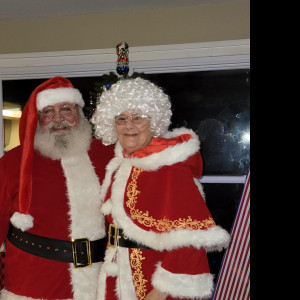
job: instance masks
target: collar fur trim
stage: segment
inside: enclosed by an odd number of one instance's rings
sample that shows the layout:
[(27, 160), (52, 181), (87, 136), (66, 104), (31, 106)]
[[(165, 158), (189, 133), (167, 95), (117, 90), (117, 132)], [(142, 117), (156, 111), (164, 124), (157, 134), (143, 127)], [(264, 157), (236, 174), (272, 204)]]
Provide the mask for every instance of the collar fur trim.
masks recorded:
[[(151, 155), (141, 158), (124, 158), (130, 160), (130, 163), (138, 168), (143, 169), (147, 171), (152, 171), (156, 170), (165, 165), (171, 165), (179, 162), (184, 161), (189, 157), (197, 152), (200, 148), (200, 142), (198, 137), (192, 130), (184, 128), (175, 129), (167, 133), (163, 138), (173, 138), (179, 136), (183, 134), (189, 134), (193, 137), (189, 140), (169, 147), (165, 149), (160, 152), (151, 154)], [(123, 158), (123, 149), (120, 143), (118, 141), (115, 148), (115, 157)]]

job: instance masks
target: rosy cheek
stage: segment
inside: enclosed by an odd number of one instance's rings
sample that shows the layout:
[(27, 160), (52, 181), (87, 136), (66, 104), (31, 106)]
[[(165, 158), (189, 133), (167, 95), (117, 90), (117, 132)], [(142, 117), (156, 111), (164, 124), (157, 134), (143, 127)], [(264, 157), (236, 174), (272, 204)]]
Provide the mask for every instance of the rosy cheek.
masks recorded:
[(49, 129), (47, 127), (50, 122), (52, 121), (44, 118), (40, 118), (39, 121), (40, 128), (45, 131), (45, 130)]
[(77, 128), (78, 127), (80, 122), (80, 118), (79, 114), (78, 114), (74, 116), (70, 116), (69, 118), (65, 119), (72, 124), (74, 123), (74, 126), (71, 127)]

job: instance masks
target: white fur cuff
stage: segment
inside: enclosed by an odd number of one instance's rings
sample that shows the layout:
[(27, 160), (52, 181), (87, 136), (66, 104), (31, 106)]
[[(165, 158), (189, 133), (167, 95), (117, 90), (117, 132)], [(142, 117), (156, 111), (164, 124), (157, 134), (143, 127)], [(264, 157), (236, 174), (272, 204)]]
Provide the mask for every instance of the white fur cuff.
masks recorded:
[(185, 274), (175, 274), (168, 271), (162, 268), (159, 263), (157, 266), (157, 268), (152, 277), (152, 285), (157, 289), (170, 295), (175, 298), (207, 299), (211, 297), (213, 290), (213, 275), (209, 273), (193, 275)]

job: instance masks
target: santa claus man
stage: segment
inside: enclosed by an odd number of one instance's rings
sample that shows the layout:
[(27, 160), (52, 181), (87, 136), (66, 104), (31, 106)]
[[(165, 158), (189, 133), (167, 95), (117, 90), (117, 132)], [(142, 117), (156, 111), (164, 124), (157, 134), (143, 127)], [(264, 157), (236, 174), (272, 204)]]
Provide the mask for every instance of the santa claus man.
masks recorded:
[(100, 183), (104, 177), (105, 167), (113, 154), (113, 149), (103, 145), (101, 141), (91, 139), (91, 126), (82, 113), (84, 101), (80, 92), (74, 88), (70, 81), (62, 77), (54, 77), (41, 84), (32, 93), (25, 107), (20, 122), (20, 145), (7, 153), (0, 160), (0, 245), (5, 241), (5, 262), (4, 287), (0, 296), (1, 300), (6, 299), (72, 299), (89, 300), (96, 299), (97, 278), (105, 248), (105, 230), (100, 209)]

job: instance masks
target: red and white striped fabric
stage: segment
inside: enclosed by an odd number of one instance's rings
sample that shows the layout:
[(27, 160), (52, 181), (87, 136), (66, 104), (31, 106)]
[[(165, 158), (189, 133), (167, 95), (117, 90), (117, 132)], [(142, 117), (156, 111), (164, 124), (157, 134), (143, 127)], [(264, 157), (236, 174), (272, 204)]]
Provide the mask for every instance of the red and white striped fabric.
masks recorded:
[(250, 170), (246, 179), (245, 186), (231, 233), (232, 241), (225, 253), (215, 291), (212, 300), (246, 300), (250, 299)]

